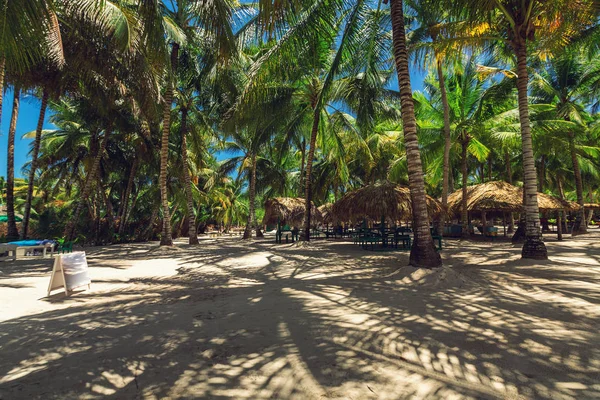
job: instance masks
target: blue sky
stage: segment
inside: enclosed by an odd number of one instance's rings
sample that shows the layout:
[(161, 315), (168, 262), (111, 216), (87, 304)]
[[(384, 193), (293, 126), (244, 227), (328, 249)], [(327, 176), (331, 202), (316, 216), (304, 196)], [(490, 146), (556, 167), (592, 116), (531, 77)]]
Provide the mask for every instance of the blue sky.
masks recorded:
[[(21, 169), (29, 158), (29, 154), (31, 140), (22, 138), (23, 134), (35, 130), (40, 109), (40, 102), (35, 97), (27, 95), (22, 95), (20, 109), (15, 138), (15, 177), (24, 177)], [(13, 98), (13, 93), (11, 88), (4, 93), (0, 137), (0, 176), (6, 177), (7, 160), (6, 162), (7, 149), (8, 131), (10, 122)], [(424, 72), (412, 70), (411, 74), (413, 90), (421, 90), (424, 77)], [(47, 121), (51, 114), (50, 109), (46, 116), (46, 120), (44, 125), (44, 129), (52, 129), (55, 127)], [(398, 90), (397, 80), (393, 79), (391, 87)]]
[[(15, 177), (23, 177), (21, 169), (29, 158), (28, 152), (29, 152), (31, 140), (27, 139), (22, 139), (23, 134), (35, 130), (40, 110), (40, 101), (34, 97), (29, 95), (21, 95), (21, 99), (19, 117), (17, 123), (15, 141)], [(13, 99), (13, 93), (12, 88), (4, 92), (2, 111), (2, 115), (0, 135), (0, 176), (6, 177), (8, 132), (10, 123)], [(44, 129), (50, 129), (54, 128), (48, 121), (49, 113), (47, 113)]]

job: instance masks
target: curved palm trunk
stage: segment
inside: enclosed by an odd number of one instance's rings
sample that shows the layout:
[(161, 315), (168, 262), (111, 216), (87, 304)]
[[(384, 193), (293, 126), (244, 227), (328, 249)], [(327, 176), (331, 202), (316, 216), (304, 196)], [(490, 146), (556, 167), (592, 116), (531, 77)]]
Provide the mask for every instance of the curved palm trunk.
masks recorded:
[(33, 148), (31, 165), (30, 167), (27, 194), (23, 219), (22, 224), (21, 239), (26, 239), (28, 232), (28, 227), (30, 218), (30, 214), (33, 196), (34, 181), (37, 168), (37, 162), (41, 141), (41, 137), (47, 106), (49, 96), (47, 90), (44, 88), (42, 98), (40, 112), (36, 129), (36, 134)]
[(441, 217), (443, 222), (445, 223), (447, 219), (447, 207), (449, 190), (450, 160), (451, 140), (450, 127), (449, 106), (448, 102), (444, 76), (441, 62), (436, 55), (438, 79), (439, 82), (441, 98), (443, 110), (443, 119), (444, 125), (443, 129), (444, 135), (443, 171), (442, 194), (442, 203), (443, 213)]
[(16, 239), (20, 236), (16, 224), (15, 216), (14, 193), (14, 147), (16, 127), (20, 104), (20, 87), (15, 85), (14, 90), (14, 94), (12, 110), (8, 136), (7, 172), (6, 191), (7, 214), (8, 222), (8, 228), (7, 237), (10, 239)]
[(139, 162), (139, 157), (135, 156), (130, 172), (127, 187), (124, 196), (123, 208), (121, 213), (119, 216), (119, 225), (118, 234), (122, 235), (124, 231), (126, 226), (127, 220), (130, 210), (129, 205), (131, 194), (133, 189), (134, 181), (137, 169)]
[(152, 239), (153, 235), (154, 226), (154, 222), (158, 216), (158, 207), (154, 207), (152, 211), (151, 216), (149, 220), (148, 226), (141, 235), (141, 238), (144, 240)]
[(468, 220), (468, 212), (467, 208), (468, 200), (468, 192), (467, 188), (468, 178), (468, 166), (467, 161), (468, 153), (468, 139), (464, 139), (461, 148), (462, 150), (461, 155), (462, 159), (461, 162), (462, 184), (461, 214), (461, 218), (462, 228), (461, 235), (464, 239), (469, 237)]
[(579, 165), (575, 148), (574, 137), (574, 133), (570, 132), (568, 134), (568, 144), (574, 173), (577, 201), (581, 208), (576, 213), (574, 225), (572, 231), (572, 235), (575, 236), (581, 234), (587, 233), (585, 221), (584, 199), (583, 190), (583, 184)]
[(76, 226), (83, 208), (87, 202), (92, 190), (96, 175), (98, 172), (101, 160), (104, 154), (111, 131), (110, 129), (107, 129), (101, 142), (100, 146), (92, 164), (91, 169), (89, 172), (80, 195), (74, 212), (64, 231), (64, 235), (68, 241), (73, 240), (75, 233)]
[(391, 18), (393, 34), (393, 49), (401, 97), (401, 110), (408, 167), (409, 183), (412, 204), (414, 240), (410, 255), (410, 264), (414, 267), (434, 268), (442, 265), (441, 258), (434, 245), (429, 226), (429, 219), (426, 204), (426, 197), (423, 171), (418, 144), (416, 124), (408, 64), (408, 58), (406, 45), (404, 17), (402, 0), (391, 0)]
[(305, 190), (305, 208), (304, 225), (302, 239), (306, 241), (310, 241), (311, 212), (312, 198), (312, 183), (311, 178), (313, 161), (315, 152), (316, 140), (321, 116), (319, 108), (314, 108), (314, 114), (313, 123), (309, 145), (309, 150), (306, 159), (306, 169), (304, 182)]
[[(170, 121), (173, 98), (173, 83), (169, 80), (164, 96), (163, 113), (163, 120), (160, 157), (160, 171), (159, 182), (162, 208), (163, 212), (163, 219), (161, 240), (160, 245), (172, 246), (173, 244), (167, 188), (168, 151), (170, 132)], [(171, 54), (171, 74), (174, 77), (176, 71), (179, 47), (178, 43), (173, 43)]]
[(196, 228), (191, 181), (187, 156), (187, 120), (188, 110), (184, 107), (181, 111), (181, 126), (182, 146), (181, 150), (183, 169), (185, 190), (187, 207), (188, 225), (188, 230), (189, 244), (194, 245), (199, 243)]
[(257, 161), (256, 154), (252, 154), (251, 159), (251, 170), (249, 186), (249, 212), (246, 226), (243, 235), (243, 239), (250, 239), (252, 236), (252, 229), (256, 229), (256, 237), (263, 237), (263, 235), (259, 228), (257, 224), (256, 217), (256, 179)]
[(527, 59), (527, 53), (525, 40), (515, 42), (515, 50), (517, 54), (517, 70), (518, 76), (517, 83), (519, 111), (523, 156), (524, 189), (526, 196), (524, 205), (526, 228), (526, 239), (522, 251), (522, 258), (543, 259), (547, 259), (547, 250), (542, 238), (540, 228), (540, 222), (537, 195), (537, 183), (530, 124), (527, 91), (528, 82)]

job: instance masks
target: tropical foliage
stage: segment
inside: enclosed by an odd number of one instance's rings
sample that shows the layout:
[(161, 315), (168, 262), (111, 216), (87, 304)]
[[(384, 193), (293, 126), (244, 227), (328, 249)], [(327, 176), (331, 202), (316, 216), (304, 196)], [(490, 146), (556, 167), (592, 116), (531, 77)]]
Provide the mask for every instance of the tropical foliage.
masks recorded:
[[(600, 176), (599, 120), (600, 66), (598, 59), (598, 9), (593, 1), (450, 0), (440, 3), (427, 0), (335, 0), (241, 3), (228, 1), (26, 0), (23, 8), (5, 0), (0, 20), (0, 85), (13, 91), (6, 180), (1, 180), (2, 204), (6, 204), (8, 237), (64, 236), (91, 243), (160, 239), (163, 245), (172, 245), (172, 237), (187, 236), (190, 244), (198, 244), (197, 233), (217, 227), (227, 230), (244, 226), (244, 238), (262, 235), (260, 224), (265, 199), (277, 196), (305, 198), (306, 205), (303, 238), (310, 241), (311, 201), (319, 205), (335, 201), (348, 191), (380, 181), (394, 181), (411, 188), (415, 240), (410, 263), (433, 268), (441, 263), (432, 242), (424, 194), (447, 200), (448, 194), (478, 182), (501, 180), (524, 186), (526, 199), (524, 257), (545, 258), (545, 249), (539, 231), (538, 190), (585, 203), (597, 202)], [(14, 142), (21, 95), (38, 96), (41, 104), (38, 129), (25, 135), (32, 140), (29, 162), (19, 171), (25, 180), (14, 179)], [(577, 214), (575, 233), (584, 232), (587, 216), (583, 207)], [(45, 114), (50, 114), (51, 129), (43, 129)], [(460, 218), (466, 232), (467, 216)]]

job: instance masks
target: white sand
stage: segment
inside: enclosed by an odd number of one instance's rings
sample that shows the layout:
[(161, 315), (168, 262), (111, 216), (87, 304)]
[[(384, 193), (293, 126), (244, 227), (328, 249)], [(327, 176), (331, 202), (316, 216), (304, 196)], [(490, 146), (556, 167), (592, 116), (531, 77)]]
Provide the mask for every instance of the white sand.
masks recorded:
[(485, 398), (600, 399), (600, 231), (589, 235), (560, 242), (548, 240), (551, 261), (543, 263), (519, 259), (520, 249), (505, 243), (449, 242), (443, 253), (445, 268), (432, 271), (406, 267), (408, 252), (366, 252), (349, 243), (321, 240), (310, 246), (275, 245), (272, 237), (246, 244), (238, 238), (203, 239), (199, 246), (191, 247), (179, 242), (176, 249), (157, 249), (157, 243), (113, 246), (87, 250), (93, 289), (67, 298), (59, 294), (45, 299), (52, 261), (0, 262), (0, 399), (174, 398), (287, 399), (438, 399)]

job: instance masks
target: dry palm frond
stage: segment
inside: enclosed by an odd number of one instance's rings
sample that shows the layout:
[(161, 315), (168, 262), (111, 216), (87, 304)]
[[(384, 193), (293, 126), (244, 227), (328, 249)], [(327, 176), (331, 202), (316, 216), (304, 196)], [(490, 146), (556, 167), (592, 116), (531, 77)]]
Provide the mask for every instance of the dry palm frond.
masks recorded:
[[(392, 223), (404, 220), (408, 220), (412, 218), (412, 206), (409, 189), (390, 182), (383, 182), (366, 186), (348, 193), (333, 205), (332, 212), (334, 219), (340, 221), (359, 222), (365, 219), (376, 221), (380, 220), (382, 217)], [(433, 198), (427, 195), (427, 207), (430, 218), (440, 214), (441, 210), (441, 205)]]
[[(279, 221), (280, 223), (298, 227), (303, 224), (305, 209), (305, 200), (302, 198), (297, 198), (279, 197), (277, 198), (268, 199), (265, 203), (265, 214), (263, 220), (263, 224), (275, 224)], [(311, 211), (311, 221), (320, 221), (322, 217), (320, 212), (314, 204), (312, 204)]]

